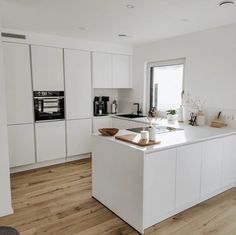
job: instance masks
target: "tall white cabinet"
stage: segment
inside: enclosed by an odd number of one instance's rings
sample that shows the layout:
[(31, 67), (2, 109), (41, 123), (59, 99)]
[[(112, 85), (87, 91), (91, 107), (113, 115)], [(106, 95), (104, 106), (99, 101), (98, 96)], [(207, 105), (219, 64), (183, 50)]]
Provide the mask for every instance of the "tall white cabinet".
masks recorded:
[(9, 142), (10, 160), (10, 166), (13, 167), (21, 166), (30, 164), (35, 163), (35, 152), (34, 137), (33, 114), (33, 108), (32, 87), (31, 78), (30, 55), (30, 50), (28, 45), (21, 44), (15, 43), (9, 43), (5, 42), (3, 45), (4, 61), (6, 92), (7, 111), (8, 131)]
[(64, 89), (64, 83), (63, 60), (63, 49), (59, 48), (32, 45), (31, 47), (32, 61), (33, 87), (35, 91), (63, 91)]
[(13, 43), (3, 43), (4, 63), (4, 67), (6, 90), (7, 114), (8, 125), (17, 124), (33, 123), (33, 110), (32, 103), (33, 105), (32, 92), (31, 76), (30, 57), (30, 53), (29, 46), (21, 44)]
[(66, 102), (66, 128), (67, 132), (66, 136), (67, 146), (67, 157), (74, 156), (91, 152), (92, 121), (92, 117), (91, 82), (91, 57), (90, 52), (77, 50), (64, 49), (65, 71), (65, 80)]

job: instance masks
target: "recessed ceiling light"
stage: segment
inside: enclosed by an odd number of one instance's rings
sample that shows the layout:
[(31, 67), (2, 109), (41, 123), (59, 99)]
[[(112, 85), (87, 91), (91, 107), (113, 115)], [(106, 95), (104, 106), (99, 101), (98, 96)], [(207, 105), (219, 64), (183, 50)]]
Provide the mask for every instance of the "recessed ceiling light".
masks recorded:
[(82, 26), (78, 27), (78, 29), (84, 31), (82, 30), (86, 30), (86, 28)]
[(225, 5), (229, 6), (227, 5), (233, 5), (235, 2), (232, 0), (224, 0), (220, 2), (219, 1), (219, 6), (227, 6)]
[(119, 37), (127, 37), (127, 34), (119, 33), (121, 34), (118, 34)]
[(191, 21), (187, 18), (183, 18), (182, 21), (184, 22), (188, 22)]
[(129, 9), (132, 9), (136, 7), (132, 4), (128, 4), (125, 6)]

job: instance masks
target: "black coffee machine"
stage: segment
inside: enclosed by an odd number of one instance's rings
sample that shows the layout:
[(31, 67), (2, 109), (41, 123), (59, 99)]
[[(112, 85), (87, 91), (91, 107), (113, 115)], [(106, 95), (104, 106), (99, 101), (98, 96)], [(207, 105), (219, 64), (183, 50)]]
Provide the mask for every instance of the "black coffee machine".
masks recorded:
[(104, 116), (108, 114), (108, 110), (107, 110), (109, 99), (109, 97), (107, 96), (99, 96), (101, 97), (96, 96), (94, 99), (94, 116)]

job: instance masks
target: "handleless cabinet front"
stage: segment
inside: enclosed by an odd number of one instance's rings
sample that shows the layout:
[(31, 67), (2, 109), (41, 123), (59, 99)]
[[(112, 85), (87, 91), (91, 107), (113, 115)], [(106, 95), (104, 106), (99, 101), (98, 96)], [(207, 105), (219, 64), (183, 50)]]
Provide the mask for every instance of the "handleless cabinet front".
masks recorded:
[(36, 123), (36, 127), (35, 125), (36, 131), (36, 144), (37, 162), (39, 162), (48, 161), (67, 157), (66, 156), (65, 133), (65, 121), (59, 121), (55, 122), (48, 122)]
[(35, 163), (35, 157), (34, 128), (33, 124), (23, 124), (19, 125), (14, 125), (8, 126), (9, 151), (10, 163), (10, 167), (15, 167), (22, 166)]
[(65, 78), (66, 100), (66, 116), (68, 120), (74, 119), (87, 118), (91, 118), (92, 114), (92, 110), (91, 103), (92, 105), (91, 96), (91, 61), (90, 52), (85, 51), (65, 49), (64, 51), (65, 61)]
[(31, 80), (30, 57), (30, 53), (29, 46), (21, 44), (13, 43), (5, 43), (4, 41), (3, 46), (4, 72), (5, 76), (6, 92), (7, 114), (8, 125), (16, 124), (20, 124), (33, 123), (33, 111), (32, 88)]
[(33, 85), (33, 89), (36, 91), (63, 91), (64, 89), (64, 83), (63, 60), (63, 50), (60, 48), (49, 47), (43, 46), (33, 46), (35, 45), (31, 46), (32, 60)]

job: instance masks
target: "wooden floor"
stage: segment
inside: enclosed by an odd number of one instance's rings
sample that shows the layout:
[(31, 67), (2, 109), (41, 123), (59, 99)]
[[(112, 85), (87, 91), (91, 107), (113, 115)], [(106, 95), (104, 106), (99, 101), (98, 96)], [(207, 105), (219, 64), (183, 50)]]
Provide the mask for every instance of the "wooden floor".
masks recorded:
[[(91, 160), (82, 160), (76, 162), (64, 164), (12, 175), (11, 179), (12, 183), (13, 203), (15, 214), (0, 219), (0, 226), (3, 225), (13, 226), (20, 231), (21, 235), (106, 235), (134, 235), (138, 233), (115, 215), (91, 197)], [(178, 235), (211, 234), (218, 235), (236, 235), (236, 188), (218, 196), (161, 223), (148, 229), (144, 234), (153, 235), (167, 235), (171, 234)]]

